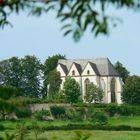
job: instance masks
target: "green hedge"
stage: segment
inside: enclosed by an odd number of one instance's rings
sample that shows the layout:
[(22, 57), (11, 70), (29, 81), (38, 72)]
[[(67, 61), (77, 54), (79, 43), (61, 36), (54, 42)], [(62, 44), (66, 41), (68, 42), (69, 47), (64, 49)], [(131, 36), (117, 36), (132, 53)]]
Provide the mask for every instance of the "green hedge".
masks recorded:
[[(54, 130), (105, 130), (109, 131), (107, 130), (114, 131), (140, 131), (140, 127), (135, 127), (124, 125), (115, 126), (107, 125), (89, 125), (91, 124), (84, 125), (80, 124), (82, 125), (76, 124), (69, 124), (67, 125), (59, 126), (55, 126), (39, 127), (39, 128), (45, 131)], [(28, 130), (32, 130), (33, 128), (32, 126), (28, 126), (27, 128)]]
[(132, 116), (140, 115), (140, 106), (134, 106), (123, 104), (123, 105), (109, 104), (104, 108), (104, 111), (108, 113), (110, 117), (111, 116), (117, 115), (124, 116), (129, 116), (134, 115)]

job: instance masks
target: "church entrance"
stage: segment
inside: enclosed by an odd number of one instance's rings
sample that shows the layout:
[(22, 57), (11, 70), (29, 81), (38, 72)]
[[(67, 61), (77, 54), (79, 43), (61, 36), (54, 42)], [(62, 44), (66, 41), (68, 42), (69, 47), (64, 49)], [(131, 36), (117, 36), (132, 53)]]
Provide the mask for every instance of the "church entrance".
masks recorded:
[(111, 103), (115, 103), (116, 101), (116, 82), (115, 78), (112, 78), (111, 83), (110, 87), (111, 85)]

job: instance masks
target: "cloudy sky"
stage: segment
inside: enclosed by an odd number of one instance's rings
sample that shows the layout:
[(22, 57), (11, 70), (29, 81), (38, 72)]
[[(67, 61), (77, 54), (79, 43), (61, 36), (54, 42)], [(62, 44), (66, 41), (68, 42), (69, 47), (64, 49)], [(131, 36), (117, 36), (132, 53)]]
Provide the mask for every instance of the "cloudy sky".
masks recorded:
[(67, 58), (91, 58), (108, 57), (114, 64), (117, 60), (124, 64), (124, 66), (132, 73), (130, 74), (135, 74), (140, 75), (140, 12), (136, 12), (129, 10), (123, 9), (114, 13), (114, 11), (109, 12), (113, 15), (114, 14), (121, 18), (124, 21), (118, 25), (117, 28), (110, 30), (110, 36), (100, 36), (96, 38), (90, 32), (86, 32), (84, 36), (79, 43), (75, 43), (71, 37), (72, 36), (63, 37), (63, 33), (64, 32), (60, 31), (61, 24), (55, 17), (53, 13), (47, 15), (45, 14), (40, 17), (35, 17), (27, 16), (24, 12), (19, 15), (12, 15), (9, 20), (13, 23), (13, 28), (7, 27), (3, 30), (0, 29), (0, 60), (6, 59), (14, 56), (23, 57), (26, 55), (36, 55), (42, 62), (49, 56), (57, 54), (61, 54), (66, 55)]

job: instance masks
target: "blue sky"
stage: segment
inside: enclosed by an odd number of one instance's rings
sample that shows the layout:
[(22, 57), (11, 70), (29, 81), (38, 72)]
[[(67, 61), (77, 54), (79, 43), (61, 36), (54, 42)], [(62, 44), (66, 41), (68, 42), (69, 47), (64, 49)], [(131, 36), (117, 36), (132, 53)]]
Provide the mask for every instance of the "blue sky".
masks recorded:
[(19, 15), (12, 15), (9, 20), (13, 23), (13, 28), (7, 27), (3, 30), (0, 29), (0, 60), (6, 59), (14, 56), (23, 57), (26, 55), (36, 55), (42, 62), (49, 56), (56, 54), (65, 54), (67, 58), (89, 58), (108, 57), (114, 64), (117, 60), (124, 64), (124, 66), (132, 73), (130, 74), (135, 74), (140, 75), (140, 16), (140, 12), (135, 12), (130, 10), (122, 9), (124, 10), (116, 11), (115, 14), (113, 10), (109, 13), (116, 15), (121, 18), (122, 18), (123, 22), (118, 25), (118, 27), (110, 30), (110, 36), (100, 36), (96, 38), (90, 32), (86, 32), (84, 36), (79, 43), (75, 43), (71, 37), (72, 36), (63, 37), (63, 33), (64, 32), (60, 31), (61, 24), (58, 19), (56, 19), (53, 13), (46, 15), (45, 14), (38, 18), (39, 17), (25, 16), (27, 15), (22, 13)]

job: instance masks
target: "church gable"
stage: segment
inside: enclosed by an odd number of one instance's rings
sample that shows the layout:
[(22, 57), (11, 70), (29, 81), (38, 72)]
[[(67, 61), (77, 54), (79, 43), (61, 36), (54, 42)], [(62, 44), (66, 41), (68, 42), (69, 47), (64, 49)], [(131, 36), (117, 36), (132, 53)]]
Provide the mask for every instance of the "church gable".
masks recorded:
[(73, 62), (68, 73), (68, 76), (80, 76), (82, 71), (81, 66), (78, 64), (74, 62), (74, 64)]
[(90, 62), (88, 62), (85, 67), (82, 73), (83, 77), (85, 74), (86, 76), (89, 75), (99, 75), (99, 73), (96, 67), (96, 65)]
[(61, 77), (62, 76), (66, 76), (67, 74), (67, 70), (66, 66), (62, 64), (58, 64), (57, 67), (57, 71), (60, 72)]

